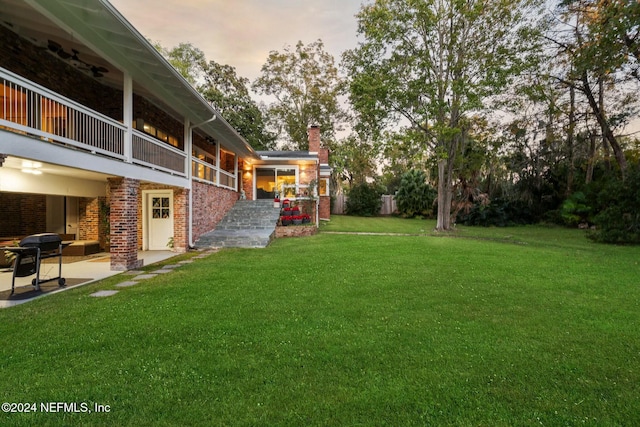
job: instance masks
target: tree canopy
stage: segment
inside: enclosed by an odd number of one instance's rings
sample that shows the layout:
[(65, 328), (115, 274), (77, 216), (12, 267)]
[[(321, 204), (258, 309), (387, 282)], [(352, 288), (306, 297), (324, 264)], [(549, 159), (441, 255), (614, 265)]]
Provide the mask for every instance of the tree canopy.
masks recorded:
[(156, 42), (155, 47), (197, 91), (219, 111), (223, 117), (256, 150), (267, 150), (275, 148), (275, 135), (268, 131), (263, 113), (256, 102), (252, 99), (249, 89), (249, 80), (237, 75), (235, 68), (229, 65), (223, 65), (213, 61), (207, 62), (204, 53), (196, 47), (188, 43), (181, 43), (175, 47), (168, 50)]
[(479, 113), (487, 104), (487, 99), (509, 83), (512, 76), (520, 72), (525, 61), (530, 33), (531, 8), (537, 5), (535, 0), (499, 0), (477, 1), (445, 0), (377, 0), (363, 7), (358, 15), (358, 33), (365, 39), (357, 48), (345, 53), (343, 61), (350, 74), (350, 99), (362, 125), (379, 131), (402, 120), (423, 133), (423, 148), (438, 158), (438, 230), (448, 230), (451, 226), (451, 207), (454, 166), (462, 144), (467, 137), (467, 123), (470, 115)]
[(302, 150), (308, 149), (307, 129), (312, 125), (319, 126), (323, 140), (332, 140), (335, 136), (335, 131), (346, 117), (338, 98), (343, 87), (333, 55), (326, 53), (322, 40), (318, 40), (305, 46), (300, 40), (293, 50), (290, 46), (285, 47), (283, 52), (271, 51), (261, 70), (261, 76), (254, 81), (252, 87), (258, 94), (272, 96), (275, 100), (268, 105), (267, 112), (270, 123), (288, 148)]

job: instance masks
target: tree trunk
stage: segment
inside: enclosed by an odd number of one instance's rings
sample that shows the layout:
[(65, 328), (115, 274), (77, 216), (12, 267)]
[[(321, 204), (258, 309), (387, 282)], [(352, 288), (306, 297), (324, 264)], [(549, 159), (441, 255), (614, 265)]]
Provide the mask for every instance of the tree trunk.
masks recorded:
[(441, 159), (438, 163), (438, 206), (436, 231), (447, 231), (451, 229), (451, 212), (452, 188), (450, 175), (448, 172), (449, 168), (449, 159)]
[(575, 128), (576, 124), (575, 113), (575, 86), (569, 86), (570, 94), (570, 102), (569, 123), (567, 139), (568, 152), (569, 164), (567, 178), (566, 197), (570, 196), (573, 190), (573, 185), (575, 170), (574, 160)]
[(450, 231), (452, 226), (451, 217), (451, 212), (453, 184), (453, 169), (455, 158), (455, 150), (451, 150), (449, 156), (446, 158), (440, 159), (438, 163), (438, 201), (437, 220), (436, 231)]
[(591, 108), (594, 113), (599, 124), (602, 130), (603, 136), (610, 145), (614, 152), (614, 155), (620, 169), (622, 178), (624, 179), (627, 167), (627, 164), (625, 156), (607, 121), (605, 116), (593, 94), (589, 84), (587, 74), (583, 73), (582, 77), (583, 87), (583, 91), (587, 97)]
[(593, 178), (594, 167), (596, 154), (596, 135), (590, 132), (589, 135), (590, 144), (588, 158), (587, 169), (585, 179), (585, 184), (591, 183)]

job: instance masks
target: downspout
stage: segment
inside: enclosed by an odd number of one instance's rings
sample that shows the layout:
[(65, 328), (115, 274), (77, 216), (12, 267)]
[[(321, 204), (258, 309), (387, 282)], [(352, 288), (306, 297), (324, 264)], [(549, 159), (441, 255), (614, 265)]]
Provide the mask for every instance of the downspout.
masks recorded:
[(188, 127), (189, 139), (189, 152), (187, 153), (187, 157), (189, 165), (187, 169), (188, 173), (189, 189), (189, 203), (188, 216), (189, 234), (188, 238), (189, 242), (189, 248), (193, 248), (195, 246), (195, 242), (193, 240), (193, 226), (192, 222), (193, 214), (193, 188), (192, 171), (191, 160), (192, 156), (193, 134), (193, 130), (206, 124), (214, 121), (217, 119), (217, 115), (214, 114), (211, 118), (199, 124), (191, 125)]

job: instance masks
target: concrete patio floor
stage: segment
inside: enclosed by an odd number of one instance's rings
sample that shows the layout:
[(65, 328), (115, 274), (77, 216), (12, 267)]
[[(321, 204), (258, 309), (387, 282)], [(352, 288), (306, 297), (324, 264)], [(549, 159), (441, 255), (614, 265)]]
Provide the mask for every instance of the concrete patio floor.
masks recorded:
[[(91, 279), (76, 286), (82, 286), (105, 278), (124, 273), (121, 271), (110, 271), (109, 253), (97, 254), (89, 259), (68, 263), (62, 263), (62, 277), (69, 280), (76, 278), (86, 278)], [(138, 253), (138, 258), (144, 260), (144, 267), (173, 257), (179, 255), (174, 252), (168, 251), (142, 251)], [(58, 277), (58, 265), (57, 258), (55, 263), (41, 263), (41, 280), (51, 277)], [(0, 272), (0, 292), (11, 290), (12, 280), (12, 273), (10, 269), (2, 269)], [(24, 287), (33, 288), (32, 281), (35, 277), (35, 274), (27, 277), (17, 277), (15, 283), (15, 288)], [(8, 300), (0, 300), (0, 308), (8, 307), (26, 302), (27, 300), (12, 301)], [(74, 285), (70, 285), (60, 290), (70, 289)]]

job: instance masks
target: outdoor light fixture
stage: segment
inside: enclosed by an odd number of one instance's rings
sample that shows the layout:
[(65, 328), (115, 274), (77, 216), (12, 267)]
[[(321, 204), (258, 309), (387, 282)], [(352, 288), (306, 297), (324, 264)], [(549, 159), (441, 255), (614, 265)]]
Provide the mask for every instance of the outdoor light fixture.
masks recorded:
[(22, 167), (21, 171), (24, 173), (29, 173), (35, 175), (41, 175), (42, 173), (43, 172), (39, 169), (43, 166), (40, 162), (37, 162), (27, 161), (26, 160), (22, 162)]

